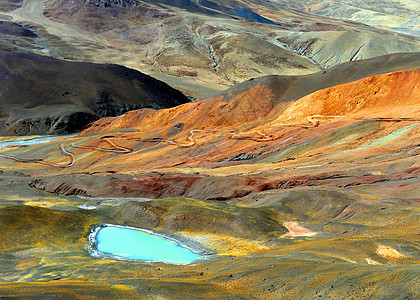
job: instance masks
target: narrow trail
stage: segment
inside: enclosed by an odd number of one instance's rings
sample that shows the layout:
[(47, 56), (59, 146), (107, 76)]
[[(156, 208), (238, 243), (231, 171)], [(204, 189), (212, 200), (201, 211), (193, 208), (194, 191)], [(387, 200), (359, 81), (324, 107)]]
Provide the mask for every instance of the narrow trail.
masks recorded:
[[(73, 148), (95, 150), (103, 152), (111, 152), (119, 154), (125, 154), (133, 152), (133, 149), (118, 145), (113, 141), (114, 139), (123, 140), (131, 140), (143, 142), (149, 142), (158, 143), (165, 142), (172, 145), (175, 145), (181, 148), (187, 148), (196, 145), (196, 141), (194, 137), (196, 134), (201, 132), (208, 133), (216, 133), (219, 131), (199, 130), (190, 130), (185, 143), (167, 139), (159, 138), (144, 139), (138, 138), (132, 138), (108, 136), (101, 137), (100, 139), (108, 143), (112, 148), (105, 148), (93, 146), (81, 146), (74, 143), (70, 144)], [(0, 157), (13, 160), (17, 162), (26, 163), (34, 163), (63, 168), (67, 168), (73, 166), (76, 161), (76, 156), (70, 151), (65, 149), (63, 143), (59, 145), (61, 153), (65, 156), (69, 156), (71, 160), (68, 164), (61, 164), (45, 161), (42, 159), (25, 159), (0, 153)], [(274, 140), (273, 139), (260, 131), (256, 131), (264, 138), (243, 137), (239, 137), (234, 133), (228, 133), (232, 138), (239, 139), (251, 139), (258, 142)], [(291, 139), (289, 138), (285, 142)]]
[(129, 153), (133, 151), (133, 149), (128, 148), (120, 146), (115, 144), (111, 139), (116, 138), (114, 137), (109, 136), (105, 136), (100, 138), (112, 146), (115, 149), (110, 149), (97, 147), (93, 146), (80, 146), (73, 143), (71, 143), (72, 148), (89, 149), (96, 150), (105, 152), (124, 153)]
[(204, 132), (209, 133), (212, 131), (198, 130), (190, 130), (188, 135), (186, 139), (187, 141), (187, 143), (182, 143), (172, 140), (164, 139), (160, 138), (144, 139), (133, 139), (137, 141), (148, 142), (165, 142), (173, 145), (177, 145), (178, 147), (182, 147), (182, 148), (194, 146), (196, 144), (196, 140), (194, 139), (194, 135), (195, 135), (199, 132)]
[(361, 121), (365, 121), (370, 120), (368, 121), (390, 122), (420, 122), (420, 119), (412, 118), (398, 118), (380, 117), (374, 118), (354, 117), (350, 116), (332, 115), (314, 115), (306, 117), (307, 121), (312, 125), (306, 124), (295, 124), (279, 123), (275, 123), (272, 125), (273, 127), (280, 126), (298, 127), (307, 128), (311, 128), (318, 127), (320, 123), (319, 119), (327, 119), (334, 118), (351, 119)]
[(51, 162), (45, 161), (42, 159), (26, 159), (8, 155), (1, 153), (0, 152), (0, 157), (2, 157), (13, 160), (14, 161), (24, 163), (37, 163), (45, 165), (57, 167), (62, 168), (66, 168), (71, 167), (75, 164), (76, 160), (76, 156), (71, 152), (68, 150), (64, 149), (64, 144), (60, 144), (60, 149), (61, 153), (65, 156), (69, 156), (71, 161), (67, 164), (59, 164)]
[[(148, 138), (144, 139), (140, 138), (134, 138), (110, 136), (103, 136), (99, 139), (109, 144), (113, 148), (105, 148), (93, 146), (83, 146), (70, 143), (71, 147), (78, 149), (82, 149), (95, 150), (103, 152), (111, 152), (119, 154), (126, 154), (131, 153), (135, 150), (118, 145), (114, 141), (115, 139), (122, 140), (127, 140), (143, 142), (159, 143), (163, 142), (183, 148), (195, 146), (197, 142), (194, 136), (200, 133), (221, 133), (222, 136), (229, 136), (229, 138), (242, 140), (247, 139), (259, 142), (267, 142), (280, 139), (280, 137), (276, 137), (265, 133), (259, 129), (246, 132), (234, 133), (236, 132), (222, 132), (214, 130), (189, 130), (186, 142), (179, 142), (174, 140), (159, 138)], [(276, 123), (272, 125), (272, 127), (281, 126), (311, 128), (318, 127), (320, 122), (318, 119), (343, 118), (358, 120), (368, 120), (384, 122), (420, 122), (420, 119), (410, 118), (390, 118), (386, 117), (380, 118), (372, 118), (354, 117), (335, 115), (313, 115), (306, 118), (311, 125), (305, 124), (290, 124)], [(35, 163), (62, 168), (68, 168), (74, 166), (77, 159), (74, 153), (66, 149), (63, 142), (60, 146), (60, 150), (63, 156), (69, 156), (71, 161), (67, 164), (61, 164), (45, 161), (42, 159), (28, 159), (20, 158), (2, 153), (0, 153), (0, 157), (1, 157), (22, 163)], [(299, 136), (296, 134), (281, 141), (280, 144), (283, 144)], [(251, 134), (256, 134), (256, 136), (248, 136)]]

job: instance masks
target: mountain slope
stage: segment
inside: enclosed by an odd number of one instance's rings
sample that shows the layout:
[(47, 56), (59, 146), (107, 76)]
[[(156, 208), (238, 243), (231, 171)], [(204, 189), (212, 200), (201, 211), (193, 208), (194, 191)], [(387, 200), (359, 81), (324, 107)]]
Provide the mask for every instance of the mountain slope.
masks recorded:
[(293, 49), (305, 56), (310, 58), (325, 68), (329, 68), (338, 64), (345, 62), (367, 59), (385, 55), (392, 53), (401, 53), (420, 52), (420, 43), (415, 40), (409, 41), (397, 36), (392, 39), (382, 34), (366, 32), (336, 31), (321, 31), (319, 32), (279, 32), (276, 38), (279, 42), (289, 45)]
[[(251, 158), (243, 160), (252, 164), (244, 169), (256, 170), (260, 167), (252, 163), (278, 150), (275, 146), (280, 138), (285, 140), (285, 146), (291, 143), (304, 143), (342, 129), (350, 136), (354, 130), (352, 126), (365, 126), (357, 122), (372, 120), (373, 127), (365, 132), (376, 131), (378, 123), (383, 127), (382, 134), (394, 123), (401, 126), (415, 122), (419, 100), (416, 85), (418, 81), (418, 71), (419, 57), (415, 54), (404, 54), (345, 64), (316, 75), (296, 77), (280, 77), (270, 76), (248, 81), (215, 97), (195, 103), (189, 103), (172, 108), (156, 111), (148, 109), (133, 111), (119, 117), (102, 119), (94, 123), (82, 133), (76, 149), (83, 152), (83, 147), (87, 145), (98, 147), (105, 142), (101, 136), (112, 130), (115, 142), (120, 141), (126, 152), (130, 149), (136, 149), (133, 153), (122, 156), (116, 154), (109, 158), (107, 153), (99, 153), (79, 161), (78, 165), (67, 169), (73, 173), (76, 169), (86, 172), (94, 172), (111, 169), (115, 171), (131, 172), (138, 169), (141, 164), (141, 170), (167, 169), (174, 165), (179, 165), (188, 168), (204, 167), (210, 171), (214, 166), (222, 167), (226, 162), (237, 161), (234, 157), (238, 155)], [(332, 135), (324, 146), (330, 145), (336, 135)], [(314, 151), (318, 144), (314, 142), (316, 147), (310, 146), (307, 151)], [(226, 172), (236, 172), (235, 169), (226, 168)], [(381, 74), (367, 77), (362, 74)], [(392, 72), (397, 69), (410, 71)], [(100, 162), (105, 158), (106, 164)], [(319, 123), (325, 125), (318, 128)], [(357, 143), (363, 142), (361, 137)], [(348, 141), (353, 143), (353, 137)]]
[(162, 82), (136, 71), (117, 65), (102, 65), (87, 63), (74, 63), (32, 54), (25, 54), (6, 51), (0, 51), (0, 76), (2, 83), (0, 90), (0, 97), (1, 119), (0, 133), (4, 135), (59, 134), (77, 132), (84, 128), (87, 124), (102, 117), (120, 115), (130, 110), (148, 107), (156, 109), (170, 107), (188, 102), (187, 98), (181, 93)]

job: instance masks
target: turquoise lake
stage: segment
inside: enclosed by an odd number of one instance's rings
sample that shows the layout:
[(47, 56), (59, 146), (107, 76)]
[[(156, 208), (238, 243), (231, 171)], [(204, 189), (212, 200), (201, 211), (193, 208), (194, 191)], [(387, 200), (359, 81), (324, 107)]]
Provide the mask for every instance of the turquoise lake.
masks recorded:
[(99, 229), (96, 233), (96, 248), (98, 252), (118, 258), (143, 261), (148, 262), (161, 262), (173, 264), (187, 264), (192, 263), (202, 258), (199, 254), (193, 252), (174, 240), (140, 230), (132, 228), (116, 226), (107, 226)]

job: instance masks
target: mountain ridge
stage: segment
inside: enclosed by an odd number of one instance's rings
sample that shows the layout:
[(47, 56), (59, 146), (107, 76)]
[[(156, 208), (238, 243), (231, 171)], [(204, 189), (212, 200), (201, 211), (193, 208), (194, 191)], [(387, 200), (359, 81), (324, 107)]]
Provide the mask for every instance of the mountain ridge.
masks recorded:
[[(2, 47), (16, 51), (35, 52), (69, 60), (103, 63), (115, 63), (144, 72), (169, 84), (189, 96), (198, 100), (210, 97), (239, 82), (264, 75), (298, 75), (309, 74), (351, 60), (365, 59), (398, 52), (420, 52), (420, 45), (416, 36), (393, 32), (385, 28), (366, 25), (358, 22), (336, 19), (309, 11), (306, 6), (270, 1), (228, 1), (180, 1), (175, 3), (166, 1), (93, 2), (77, 0), (67, 1), (53, 0), (37, 2), (26, 1), (22, 7), (7, 13), (13, 22), (30, 28), (38, 37), (34, 40), (4, 33)], [(235, 10), (246, 10), (245, 18), (236, 15)], [(260, 23), (255, 15), (271, 21)], [(334, 37), (335, 43), (329, 38)]]

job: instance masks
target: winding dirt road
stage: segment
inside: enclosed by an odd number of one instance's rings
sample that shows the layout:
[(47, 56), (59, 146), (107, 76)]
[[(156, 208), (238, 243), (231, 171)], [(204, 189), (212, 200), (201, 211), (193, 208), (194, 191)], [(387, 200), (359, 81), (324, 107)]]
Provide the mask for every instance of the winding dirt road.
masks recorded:
[(306, 117), (307, 121), (312, 125), (306, 124), (295, 124), (279, 123), (275, 123), (272, 125), (273, 127), (278, 126), (301, 127), (305, 128), (309, 128), (318, 127), (320, 123), (320, 121), (315, 119), (330, 119), (335, 118), (350, 119), (362, 121), (366, 120), (384, 122), (420, 122), (420, 119), (410, 118), (391, 118), (387, 117), (369, 118), (351, 116), (331, 115), (314, 115)]
[(134, 150), (132, 149), (120, 146), (114, 143), (111, 139), (116, 138), (116, 137), (105, 136), (100, 138), (105, 141), (113, 147), (114, 147), (114, 149), (110, 149), (92, 146), (79, 146), (73, 143), (71, 143), (71, 146), (75, 148), (85, 149), (89, 149), (101, 151), (105, 152), (124, 153), (130, 153)]
[[(184, 143), (173, 140), (160, 138), (149, 138), (145, 139), (137, 138), (132, 138), (109, 136), (104, 136), (100, 138), (114, 148), (105, 148), (93, 146), (81, 146), (74, 143), (69, 144), (74, 148), (94, 150), (105, 152), (111, 152), (121, 154), (125, 154), (133, 152), (133, 149), (118, 145), (113, 141), (114, 139), (125, 140), (133, 140), (143, 142), (151, 142), (158, 143), (163, 142), (183, 148), (190, 147), (196, 145), (195, 135), (199, 133), (220, 133), (219, 131), (209, 130), (190, 130)], [(312, 126), (300, 124), (287, 124), (277, 123), (272, 126), (283, 126), (313, 128), (319, 126), (320, 121), (314, 119), (345, 118), (359, 120), (368, 120), (384, 122), (420, 122), (420, 119), (406, 118), (370, 118), (354, 117), (330, 115), (315, 115), (307, 117), (307, 119)], [(17, 162), (26, 163), (37, 163), (56, 167), (65, 168), (73, 166), (76, 161), (76, 156), (64, 147), (64, 142), (60, 146), (60, 150), (63, 155), (70, 157), (70, 162), (67, 164), (59, 164), (45, 161), (42, 159), (24, 159), (0, 153), (0, 157), (13, 160)], [(222, 132), (222, 135), (229, 135), (230, 138), (237, 139), (250, 139), (257, 142), (266, 142), (280, 139), (276, 137), (266, 134), (260, 130), (252, 130), (244, 133)], [(281, 141), (281, 145), (299, 136), (296, 134)], [(257, 136), (246, 136), (250, 134), (257, 134)]]
[(2, 157), (13, 160), (14, 161), (24, 163), (36, 163), (62, 168), (66, 168), (71, 167), (75, 164), (76, 160), (74, 153), (70, 152), (71, 151), (65, 149), (63, 142), (61, 145), (60, 143), (60, 149), (61, 153), (65, 156), (69, 156), (71, 161), (67, 164), (59, 164), (51, 162), (45, 161), (42, 159), (28, 159), (20, 158), (0, 153), (0, 157)]

